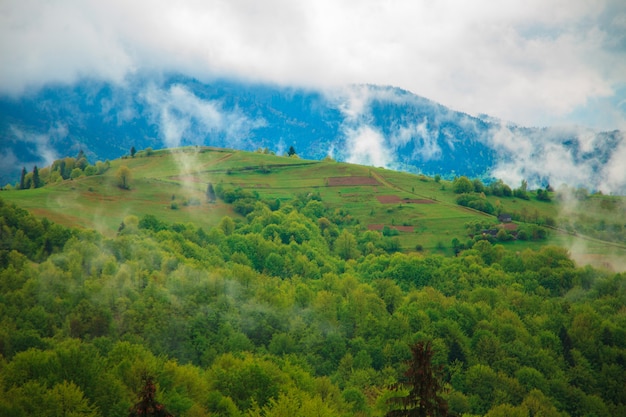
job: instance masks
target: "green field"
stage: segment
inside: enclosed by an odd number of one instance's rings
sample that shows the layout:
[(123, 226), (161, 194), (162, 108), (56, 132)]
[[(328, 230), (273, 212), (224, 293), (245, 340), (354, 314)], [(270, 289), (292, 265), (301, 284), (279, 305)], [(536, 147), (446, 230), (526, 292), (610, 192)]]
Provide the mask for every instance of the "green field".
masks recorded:
[[(225, 216), (240, 218), (231, 205), (219, 200), (210, 204), (205, 197), (208, 183), (225, 187), (256, 191), (262, 200), (280, 200), (281, 204), (287, 204), (301, 195), (316, 193), (330, 213), (341, 210), (356, 220), (350, 226), (355, 232), (384, 227), (401, 229), (397, 237), (403, 252), (414, 251), (418, 249), (452, 255), (451, 239), (457, 238), (462, 242), (468, 239), (466, 223), (479, 220), (498, 224), (497, 217), (457, 205), (451, 182), (401, 172), (331, 161), (316, 161), (224, 149), (191, 147), (153, 152), (149, 157), (140, 151), (136, 157), (114, 160), (105, 174), (60, 181), (37, 189), (3, 191), (2, 198), (63, 225), (95, 229), (108, 236), (114, 235), (127, 215), (140, 217), (149, 214), (169, 223), (193, 223), (206, 228), (214, 226)], [(553, 229), (547, 240), (536, 242), (509, 241), (505, 246), (515, 251), (547, 244), (556, 244), (570, 248), (574, 257), (582, 262), (622, 269), (619, 262), (626, 257), (625, 242), (607, 242), (602, 239), (590, 239), (576, 235), (573, 230), (557, 230), (563, 223), (563, 207), (557, 203), (535, 200), (532, 192), (529, 200), (507, 197), (486, 196), (487, 200), (503, 212), (521, 214), (529, 223), (539, 218), (555, 218), (557, 229)], [(579, 229), (599, 223), (609, 214), (623, 214), (624, 198), (591, 196), (565, 214)], [(131, 170), (130, 190), (123, 190), (116, 185), (118, 169), (124, 165)], [(350, 177), (365, 178), (366, 185), (351, 183)], [(347, 183), (340, 185), (332, 185), (333, 178), (343, 178)], [(391, 197), (399, 199), (393, 203), (380, 202)], [(420, 201), (410, 204), (409, 199)], [(432, 200), (426, 205), (422, 200)]]

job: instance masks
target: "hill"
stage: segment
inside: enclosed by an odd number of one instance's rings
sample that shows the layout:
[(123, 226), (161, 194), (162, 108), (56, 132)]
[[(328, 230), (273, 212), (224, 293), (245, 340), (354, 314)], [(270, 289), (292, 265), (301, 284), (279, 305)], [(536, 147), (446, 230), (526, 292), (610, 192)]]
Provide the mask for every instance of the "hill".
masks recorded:
[[(161, 151), (141, 150), (131, 157), (91, 166), (67, 157), (27, 179), (33, 183), (50, 182), (42, 187), (0, 192), (0, 415), (117, 417), (138, 414), (142, 404), (153, 404), (156, 411), (178, 417), (299, 415), (303, 417), (384, 417), (403, 399), (393, 388), (406, 377), (426, 369), (432, 397), (452, 415), (619, 416), (626, 411), (626, 320), (626, 273), (576, 266), (564, 248), (548, 244), (552, 238), (574, 239), (552, 228), (548, 240), (532, 241), (546, 232), (536, 222), (562, 210), (563, 191), (511, 189), (498, 182), (487, 187), (463, 177), (449, 181), (331, 161), (318, 161), (222, 149), (190, 147)], [(552, 220), (557, 227), (593, 226), (603, 212), (623, 218), (620, 198), (581, 194), (575, 196), (583, 209)], [(492, 235), (495, 217), (478, 211), (506, 207), (513, 219)], [(607, 237), (618, 233), (608, 215), (603, 228), (588, 228)], [(415, 349), (425, 344), (433, 349), (416, 366)], [(393, 229), (400, 222), (412, 223), (413, 232)], [(50, 221), (48, 217), (77, 227), (68, 228)], [(372, 224), (383, 225), (382, 233), (369, 229)], [(608, 251), (610, 242), (593, 241)], [(452, 236), (466, 233), (466, 243)], [(426, 247), (417, 253), (415, 241)]]
[(336, 160), (433, 176), (437, 174), (449, 179), (462, 175), (483, 180), (497, 178), (516, 186), (525, 178), (533, 187), (563, 184), (617, 194), (626, 194), (626, 185), (621, 164), (626, 143), (621, 132), (599, 132), (577, 127), (534, 128), (517, 126), (485, 116), (477, 117), (458, 112), (407, 91), (385, 86), (359, 85), (323, 90), (292, 88), (218, 80), (204, 83), (177, 74), (158, 79), (140, 74), (118, 85), (87, 81), (71, 85), (51, 85), (18, 98), (0, 97), (0, 184), (15, 183), (20, 168), (47, 165), (54, 159), (83, 150), (91, 161), (116, 159), (128, 154), (131, 147), (158, 149), (192, 145), (222, 147), (253, 151), (263, 147), (281, 155), (293, 145), (301, 157), (320, 160), (329, 155)]
[[(488, 231), (493, 242), (498, 241), (513, 250), (556, 244), (570, 249), (580, 262), (621, 269), (620, 255), (624, 254), (624, 225), (611, 219), (625, 210), (624, 199), (618, 197), (581, 195), (576, 199), (575, 190), (561, 192), (568, 200), (539, 201), (536, 191), (528, 192), (525, 199), (493, 191), (498, 183), (487, 186), (476, 180), (480, 189), (472, 194), (483, 206), (458, 205), (460, 194), (454, 192), (454, 183), (446, 180), (385, 169), (339, 162), (327, 159), (321, 161), (221, 148), (189, 147), (161, 151), (143, 150), (133, 156), (110, 161), (108, 170), (100, 175), (81, 175), (65, 181), (48, 168), (41, 170), (44, 181), (56, 180), (41, 188), (3, 192), (2, 198), (66, 226), (94, 229), (108, 236), (114, 236), (127, 216), (132, 215), (138, 218), (151, 215), (166, 223), (190, 223), (207, 228), (216, 226), (225, 215), (241, 220), (261, 201), (276, 209), (286, 203), (305, 205), (312, 200), (318, 201), (317, 216), (325, 216), (332, 222), (362, 235), (369, 230), (382, 232), (401, 252), (424, 251), (449, 255), (472, 244), (472, 239)], [(122, 165), (130, 169), (130, 189), (119, 188), (117, 176)], [(221, 197), (208, 202), (207, 191), (209, 183)], [(501, 213), (508, 214), (516, 221), (504, 225), (496, 216)], [(546, 237), (532, 237), (538, 228), (545, 229)], [(514, 240), (520, 230), (531, 236)], [(497, 239), (496, 233), (501, 228), (508, 232)]]

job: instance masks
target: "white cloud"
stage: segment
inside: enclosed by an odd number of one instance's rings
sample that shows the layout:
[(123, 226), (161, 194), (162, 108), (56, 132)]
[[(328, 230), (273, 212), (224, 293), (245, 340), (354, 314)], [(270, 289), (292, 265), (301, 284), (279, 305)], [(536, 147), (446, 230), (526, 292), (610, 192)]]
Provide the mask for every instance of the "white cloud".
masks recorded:
[(418, 157), (423, 161), (427, 161), (433, 159), (440, 159), (442, 151), (438, 142), (438, 131), (430, 131), (428, 127), (428, 119), (424, 118), (421, 123), (412, 123), (402, 126), (397, 126), (390, 138), (390, 145), (396, 149), (409, 143), (414, 142), (415, 149), (412, 156), (413, 158)]
[(245, 142), (253, 129), (263, 126), (266, 122), (261, 119), (250, 119), (236, 108), (232, 110), (225, 110), (219, 101), (211, 100), (204, 100), (195, 95), (184, 86), (175, 84), (164, 90), (154, 85), (148, 86), (143, 94), (143, 98), (148, 105), (154, 122), (159, 128), (165, 146), (171, 148), (187, 145), (196, 145), (205, 144), (207, 138), (215, 140), (217, 145), (236, 147)]
[[(565, 128), (550, 128), (538, 130), (527, 130), (501, 125), (486, 137), (500, 156), (490, 175), (516, 187), (523, 179), (527, 179), (532, 187), (544, 186), (546, 181), (556, 187), (565, 184), (574, 187), (582, 186), (592, 190), (600, 190), (604, 192), (623, 194), (626, 190), (626, 171), (623, 164), (626, 159), (626, 141), (622, 135), (610, 140), (615, 141), (617, 148), (613, 149), (603, 141), (604, 136), (595, 134), (588, 129), (575, 127)], [(608, 163), (602, 159), (608, 156)]]
[(622, 136), (621, 141), (615, 151), (611, 154), (611, 158), (607, 164), (603, 168), (601, 175), (600, 189), (606, 192), (611, 192), (622, 195), (626, 193), (626, 169), (625, 165), (626, 161), (626, 138)]
[(447, 0), (431, 2), (407, 0), (386, 1), (370, 0), (265, 1), (243, 0), (124, 1), (66, 0), (47, 2), (39, 0), (8, 0), (0, 3), (0, 91), (16, 94), (48, 82), (71, 82), (82, 76), (121, 81), (127, 74), (139, 71), (177, 71), (206, 80), (226, 76), (286, 84), (324, 86), (351, 83), (372, 83), (398, 86), (471, 114), (485, 113), (522, 124), (538, 125), (577, 121), (584, 112), (584, 121), (607, 129), (626, 126), (623, 109), (612, 103), (626, 81), (626, 22), (626, 5), (620, 0), (539, 0), (504, 2)]
[(394, 160), (393, 155), (391, 155), (387, 149), (383, 135), (381, 133), (370, 126), (364, 125), (355, 128), (349, 128), (345, 130), (346, 142), (346, 153), (345, 158), (346, 162), (379, 167), (388, 167)]
[(41, 167), (51, 165), (54, 160), (58, 159), (57, 155), (52, 146), (53, 142), (59, 139), (64, 139), (67, 135), (67, 127), (64, 125), (57, 125), (49, 128), (48, 132), (44, 134), (28, 132), (23, 130), (16, 126), (11, 126), (11, 133), (14, 139), (24, 143), (28, 143), (32, 145), (31, 149), (33, 154), (38, 155), (37, 159), (31, 162)]

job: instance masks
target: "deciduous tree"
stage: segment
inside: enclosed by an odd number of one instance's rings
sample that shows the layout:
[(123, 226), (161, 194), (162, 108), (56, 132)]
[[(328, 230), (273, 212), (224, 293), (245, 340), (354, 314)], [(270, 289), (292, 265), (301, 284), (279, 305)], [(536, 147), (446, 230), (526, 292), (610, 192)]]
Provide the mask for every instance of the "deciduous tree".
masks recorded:
[(130, 189), (131, 176), (131, 172), (129, 168), (126, 166), (121, 166), (118, 170), (116, 174), (118, 188), (119, 187), (123, 189)]

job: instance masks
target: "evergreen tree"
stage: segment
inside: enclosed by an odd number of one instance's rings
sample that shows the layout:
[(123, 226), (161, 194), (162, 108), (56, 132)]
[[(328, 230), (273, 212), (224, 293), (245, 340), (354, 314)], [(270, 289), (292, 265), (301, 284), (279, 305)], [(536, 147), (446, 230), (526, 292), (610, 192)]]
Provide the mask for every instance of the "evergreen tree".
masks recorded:
[(21, 172), (21, 175), (20, 180), (19, 189), (25, 189), (25, 184), (26, 170), (24, 166)]
[(292, 146), (291, 145), (288, 151), (288, 156), (290, 156), (290, 157), (296, 154), (295, 148)]
[(145, 384), (140, 395), (140, 401), (133, 406), (130, 411), (129, 417), (174, 417), (165, 408), (163, 405), (156, 401), (156, 387), (151, 377), (145, 377)]
[(133, 159), (136, 153), (136, 150), (134, 146), (132, 146), (130, 150), (130, 154)]
[(401, 407), (387, 412), (386, 417), (415, 417), (438, 416), (444, 417), (448, 416), (448, 405), (444, 398), (440, 396), (443, 386), (439, 376), (443, 368), (433, 366), (431, 362), (433, 353), (430, 342), (419, 342), (411, 347), (412, 358), (408, 362), (409, 367), (405, 373), (403, 380), (391, 387), (395, 390), (406, 389), (410, 390), (408, 396), (390, 398), (388, 402)]
[(216, 196), (214, 188), (212, 184), (213, 183), (209, 183), (207, 187), (207, 193), (206, 191), (207, 198), (209, 202), (215, 202), (216, 200)]
[(31, 183), (32, 188), (38, 188), (42, 186), (41, 180), (37, 166), (35, 165), (33, 169), (32, 184)]

